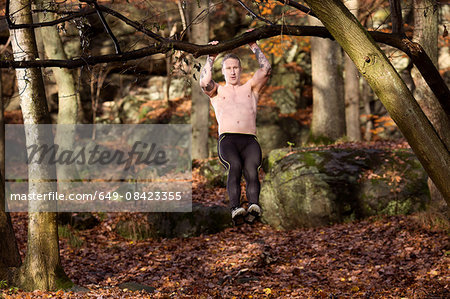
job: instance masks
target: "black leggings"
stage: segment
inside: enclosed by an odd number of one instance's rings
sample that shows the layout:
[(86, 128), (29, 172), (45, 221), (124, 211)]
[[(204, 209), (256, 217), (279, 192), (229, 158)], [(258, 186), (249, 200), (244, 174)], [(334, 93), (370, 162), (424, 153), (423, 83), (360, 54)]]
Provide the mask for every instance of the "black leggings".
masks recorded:
[(231, 208), (232, 209), (240, 206), (240, 196), (241, 192), (240, 183), (243, 172), (246, 182), (246, 190), (247, 198), (250, 204), (258, 204), (260, 189), (260, 184), (258, 175), (261, 164), (262, 155), (260, 146), (257, 140), (256, 136), (248, 134), (230, 133), (224, 133), (219, 136), (218, 147), (219, 160), (228, 171), (227, 190), (229, 196)]

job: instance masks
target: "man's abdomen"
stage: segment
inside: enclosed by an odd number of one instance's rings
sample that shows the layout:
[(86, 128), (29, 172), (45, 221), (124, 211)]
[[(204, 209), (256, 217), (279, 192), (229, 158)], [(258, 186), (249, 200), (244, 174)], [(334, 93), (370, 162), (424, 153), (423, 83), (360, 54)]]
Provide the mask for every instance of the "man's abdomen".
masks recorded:
[(218, 119), (219, 129), (219, 134), (226, 133), (226, 132), (231, 133), (239, 133), (252, 134), (256, 134), (256, 119), (254, 114), (242, 115), (240, 112), (239, 117), (233, 116), (224, 116), (221, 120)]

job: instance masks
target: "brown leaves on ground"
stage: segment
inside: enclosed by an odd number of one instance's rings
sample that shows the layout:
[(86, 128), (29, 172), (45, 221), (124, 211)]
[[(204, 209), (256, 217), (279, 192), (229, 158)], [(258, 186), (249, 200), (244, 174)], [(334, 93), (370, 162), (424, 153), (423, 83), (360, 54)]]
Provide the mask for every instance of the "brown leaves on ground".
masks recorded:
[[(84, 242), (82, 248), (72, 248), (65, 240), (61, 240), (61, 258), (66, 273), (75, 283), (90, 288), (90, 292), (81, 296), (93, 298), (102, 296), (113, 297), (139, 297), (145, 293), (125, 291), (115, 287), (120, 283), (131, 281), (155, 287), (158, 291), (151, 297), (197, 297), (201, 295), (216, 297), (297, 297), (370, 298), (374, 297), (443, 298), (449, 294), (450, 273), (449, 238), (445, 233), (426, 228), (413, 216), (385, 217), (321, 228), (277, 231), (267, 225), (259, 223), (253, 226), (246, 225), (236, 228), (231, 228), (218, 234), (184, 239), (158, 239), (142, 241), (125, 240), (114, 233), (111, 228), (119, 214), (110, 213), (98, 228), (77, 233)], [(14, 214), (21, 253), (25, 252), (26, 214)], [(48, 294), (54, 297), (68, 298), (78, 295), (65, 293), (24, 293), (19, 291), (16, 295), (22, 297), (29, 295), (45, 298)]]
[[(276, 298), (280, 297), (311, 298), (447, 298), (450, 293), (450, 245), (448, 232), (429, 227), (423, 220), (423, 215), (369, 218), (365, 220), (319, 228), (299, 229), (288, 231), (277, 231), (265, 224), (260, 223), (228, 229), (218, 234), (182, 239), (151, 239), (143, 241), (126, 240), (115, 233), (114, 228), (118, 221), (131, 218), (138, 222), (146, 218), (138, 213), (107, 213), (99, 226), (94, 229), (74, 232), (79, 239), (83, 241), (80, 247), (72, 247), (68, 239), (60, 239), (61, 258), (64, 269), (73, 282), (91, 290), (87, 293), (47, 292), (36, 291), (28, 293), (13, 289), (3, 290), (3, 296), (7, 298), (124, 298), (148, 297), (155, 298), (206, 298), (210, 297), (243, 298)], [(205, 181), (194, 167), (193, 172), (193, 201), (205, 204), (226, 204), (225, 188), (205, 188)], [(27, 226), (27, 213), (13, 213), (12, 217), (21, 254), (23, 260), (26, 250)], [(342, 143), (330, 147), (408, 148), (407, 143)], [(118, 285), (125, 282), (136, 282), (156, 288), (157, 292), (151, 294), (120, 289)]]

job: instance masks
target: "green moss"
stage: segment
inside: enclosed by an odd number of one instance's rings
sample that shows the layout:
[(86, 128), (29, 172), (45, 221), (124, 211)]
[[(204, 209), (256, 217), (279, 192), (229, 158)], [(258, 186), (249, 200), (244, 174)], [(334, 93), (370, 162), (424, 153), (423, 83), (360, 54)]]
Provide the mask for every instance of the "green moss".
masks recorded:
[(266, 172), (272, 168), (276, 162), (284, 158), (289, 151), (289, 150), (284, 148), (282, 149), (276, 149), (270, 152), (269, 156), (268, 156), (266, 164), (264, 168), (264, 169)]
[(318, 156), (316, 154), (308, 152), (304, 152), (302, 156), (303, 158), (303, 162), (308, 166), (316, 166), (317, 164), (317, 160)]
[(66, 274), (61, 266), (57, 266), (57, 269), (55, 270), (56, 278), (56, 289), (59, 290), (66, 290), (71, 288), (74, 284), (69, 278)]
[(412, 200), (410, 199), (406, 199), (408, 200), (401, 201), (397, 200), (393, 200), (389, 201), (387, 205), (381, 212), (381, 214), (386, 214), (390, 216), (395, 215), (403, 214), (407, 214), (411, 212), (413, 204)]

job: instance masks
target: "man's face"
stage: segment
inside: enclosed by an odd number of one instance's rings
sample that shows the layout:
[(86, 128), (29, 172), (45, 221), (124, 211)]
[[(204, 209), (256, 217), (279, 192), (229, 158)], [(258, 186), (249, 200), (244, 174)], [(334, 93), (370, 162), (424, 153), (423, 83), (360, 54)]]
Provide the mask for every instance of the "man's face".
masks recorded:
[(222, 72), (225, 78), (226, 83), (232, 85), (237, 85), (241, 82), (240, 81), (241, 68), (238, 60), (233, 58), (227, 58), (223, 64), (222, 71)]

